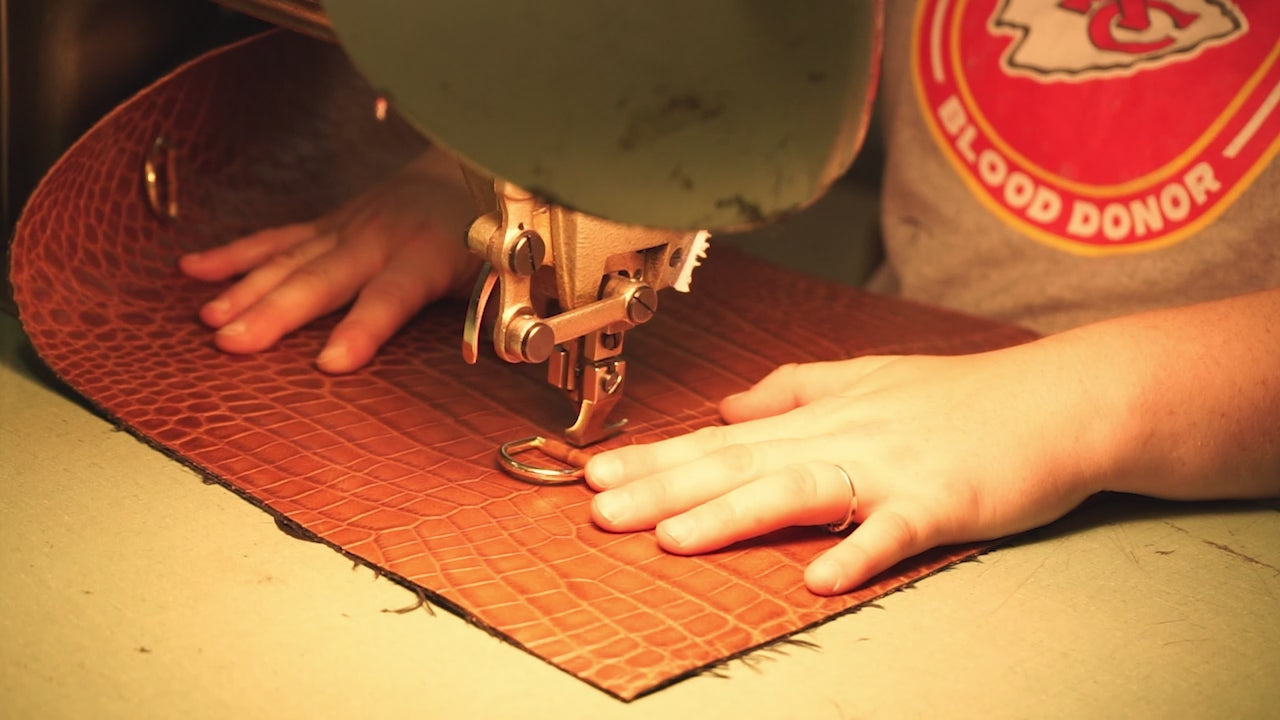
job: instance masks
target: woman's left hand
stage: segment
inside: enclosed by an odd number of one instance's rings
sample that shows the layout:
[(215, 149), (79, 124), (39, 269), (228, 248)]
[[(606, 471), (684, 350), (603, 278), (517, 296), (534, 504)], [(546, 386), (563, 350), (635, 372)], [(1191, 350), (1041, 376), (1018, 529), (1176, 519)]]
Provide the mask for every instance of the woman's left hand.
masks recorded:
[(1115, 438), (1104, 425), (1107, 411), (1081, 367), (1067, 355), (1031, 345), (961, 357), (868, 357), (844, 361), (782, 366), (745, 393), (726, 398), (719, 409), (727, 423), (649, 445), (631, 446), (599, 454), (586, 465), (588, 483), (600, 492), (593, 501), (593, 520), (604, 529), (621, 532), (655, 529), (662, 548), (679, 555), (704, 553), (788, 526), (840, 523), (850, 511), (857, 526), (849, 536), (811, 563), (805, 574), (806, 585), (817, 594), (844, 593), (904, 559), (938, 545), (993, 538), (1038, 526), (1065, 514), (1095, 491)]

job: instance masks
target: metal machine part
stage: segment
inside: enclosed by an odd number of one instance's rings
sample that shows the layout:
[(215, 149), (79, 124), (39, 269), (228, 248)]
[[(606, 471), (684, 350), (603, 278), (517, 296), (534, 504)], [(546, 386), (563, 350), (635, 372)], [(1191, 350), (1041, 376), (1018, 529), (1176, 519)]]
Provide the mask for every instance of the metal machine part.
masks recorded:
[(816, 200), (849, 166), (865, 134), (878, 67), (883, 0), (816, 0), (800, 3), (754, 0), (619, 3), (594, 0), (469, 0), (465, 2), (423, 2), (419, 0), (324, 0), (324, 7), (337, 39), (372, 85), (425, 134), (486, 174), (506, 179), (558, 205), (626, 224), (716, 232), (753, 226), (798, 210)]
[(460, 157), (476, 176), (499, 178), (491, 195), (483, 181), (472, 182), (473, 194), (492, 210), (471, 225), (467, 245), (487, 262), (469, 312), (462, 353), (474, 362), (490, 296), (496, 295), (492, 340), (497, 356), (512, 362), (547, 362), (548, 380), (579, 405), (578, 419), (563, 433), (570, 444), (581, 447), (607, 438), (622, 427), (606, 420), (626, 387), (623, 334), (655, 313), (659, 289), (677, 284), (684, 289), (706, 241), (703, 231), (754, 226), (807, 206), (847, 169), (866, 134), (880, 51), (882, 0), (817, 0), (799, 5), (753, 0), (718, 3), (601, 3), (596, 0), (475, 0), (465, 3), (426, 3), (397, 0), (325, 0), (325, 8), (335, 36), (379, 93), (428, 136)]
[[(557, 440), (540, 436), (535, 436), (505, 443), (499, 449), (499, 464), (508, 474), (532, 484), (543, 485), (559, 485), (575, 483), (583, 479), (585, 475), (585, 465), (590, 456), (587, 452)], [(517, 455), (537, 449), (565, 467), (552, 467), (524, 462), (518, 459)]]
[(651, 319), (658, 308), (658, 291), (678, 284), (687, 289), (691, 269), (705, 252), (706, 232), (666, 231), (626, 225), (579, 213), (547, 202), (510, 183), (497, 180), (493, 193), (495, 209), (474, 221), (466, 239), (471, 251), (487, 259), (470, 304), (464, 331), (463, 356), (470, 363), (479, 356), (481, 327), (492, 303), (492, 346), (499, 357), (510, 362), (547, 363), (549, 383), (565, 392), (579, 407), (578, 419), (563, 432), (570, 444), (581, 448), (618, 433), (625, 421), (609, 423), (607, 418), (622, 396), (626, 378), (626, 364), (622, 357), (625, 332)]

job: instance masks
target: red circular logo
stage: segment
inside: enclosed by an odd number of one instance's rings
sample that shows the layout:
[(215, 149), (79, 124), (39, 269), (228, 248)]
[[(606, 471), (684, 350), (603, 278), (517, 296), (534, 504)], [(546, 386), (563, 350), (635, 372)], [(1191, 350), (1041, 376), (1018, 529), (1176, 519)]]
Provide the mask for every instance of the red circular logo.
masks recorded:
[(1265, 0), (926, 0), (918, 4), (913, 48), (914, 80), (921, 106), (935, 138), (979, 201), (1009, 224), (1037, 240), (1074, 252), (1089, 254), (1149, 249), (1177, 242), (1211, 222), (1241, 194), (1280, 148), (1280, 3)]

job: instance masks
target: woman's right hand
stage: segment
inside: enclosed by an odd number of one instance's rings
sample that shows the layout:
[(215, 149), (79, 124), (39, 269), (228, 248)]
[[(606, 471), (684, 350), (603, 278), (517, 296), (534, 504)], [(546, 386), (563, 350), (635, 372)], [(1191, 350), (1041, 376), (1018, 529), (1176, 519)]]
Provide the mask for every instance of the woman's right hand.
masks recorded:
[(464, 235), (476, 212), (458, 162), (434, 147), (384, 181), (316, 221), (262, 230), (208, 251), (183, 255), (178, 262), (182, 271), (193, 278), (215, 282), (238, 276), (239, 281), (202, 306), (200, 319), (216, 330), (215, 345), (228, 353), (254, 353), (270, 347), (284, 335), (321, 316), (353, 303), (344, 318), (336, 325), (315, 362), (321, 370), (331, 373), (349, 373), (368, 363), (383, 344), (424, 305), (447, 295), (466, 296), (481, 261), (466, 249)]

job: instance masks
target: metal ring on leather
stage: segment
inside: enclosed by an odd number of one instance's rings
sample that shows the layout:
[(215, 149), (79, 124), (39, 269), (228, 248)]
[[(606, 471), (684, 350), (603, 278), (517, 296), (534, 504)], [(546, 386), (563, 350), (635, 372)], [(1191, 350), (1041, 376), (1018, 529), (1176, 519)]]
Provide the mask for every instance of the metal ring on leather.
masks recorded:
[[(582, 465), (572, 464), (576, 457), (575, 450), (560, 442), (539, 436), (535, 436), (505, 443), (499, 447), (499, 463), (503, 470), (517, 479), (537, 485), (560, 485), (578, 482), (584, 477), (585, 471)], [(538, 449), (555, 459), (571, 465), (565, 468), (546, 467), (523, 462), (516, 459), (514, 455), (534, 449)]]
[(857, 509), (858, 501), (857, 495), (853, 479), (849, 472), (839, 465), (833, 463), (833, 465), (840, 473), (848, 485), (850, 493), (850, 501), (846, 513), (841, 521), (829, 523), (824, 526), (826, 530), (832, 533), (838, 533), (842, 532), (851, 526)]

